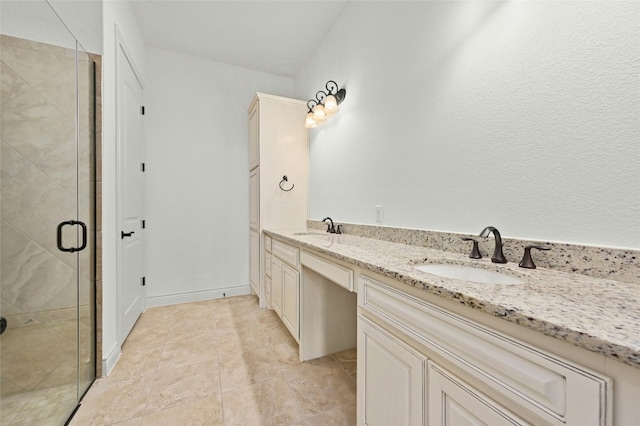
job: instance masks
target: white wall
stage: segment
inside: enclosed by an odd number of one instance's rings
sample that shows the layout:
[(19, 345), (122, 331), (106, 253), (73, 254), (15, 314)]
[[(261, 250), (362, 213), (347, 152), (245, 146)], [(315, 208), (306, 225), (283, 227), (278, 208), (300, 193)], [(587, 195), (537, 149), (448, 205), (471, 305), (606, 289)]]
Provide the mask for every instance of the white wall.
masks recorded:
[(103, 281), (102, 306), (102, 328), (103, 374), (107, 375), (116, 363), (120, 353), (117, 337), (116, 268), (116, 251), (119, 230), (116, 225), (116, 83), (116, 25), (129, 51), (142, 80), (144, 85), (145, 77), (145, 49), (143, 40), (128, 2), (111, 0), (103, 2), (103, 13), (104, 45), (102, 61), (103, 65), (103, 86), (102, 95), (103, 109), (102, 192), (102, 234), (103, 250), (102, 259)]
[(69, 29), (66, 22), (62, 22), (56, 12), (45, 0), (37, 1), (26, 1), (4, 0), (0, 4), (0, 27), (1, 33), (10, 36), (63, 47), (74, 50), (76, 47), (76, 41)]
[(62, 19), (76, 38), (79, 40), (82, 49), (91, 53), (102, 54), (103, 49), (102, 12), (102, 0), (48, 0), (51, 5)]
[[(67, 0), (30, 1), (18, 0), (3, 0), (0, 6), (0, 26), (2, 33), (17, 37), (65, 47), (71, 49), (75, 49), (75, 43), (74, 36), (80, 43), (82, 48), (91, 53), (102, 54), (102, 0), (71, 1)], [(60, 23), (60, 18), (65, 24)]]
[(640, 249), (640, 74), (638, 29), (640, 2), (466, 2), (350, 2), (305, 69), (296, 76), (296, 97), (309, 98), (331, 78), (347, 88), (347, 96), (336, 118), (311, 132), (310, 185), (310, 217), (317, 220), (329, 214), (337, 221), (375, 224), (375, 205), (384, 205), (384, 224), (474, 234), (487, 225), (497, 226), (505, 236)]
[(150, 306), (199, 300), (249, 292), (248, 261), (248, 122), (247, 109), (256, 91), (291, 97), (294, 80), (149, 47), (147, 51), (148, 80), (145, 89), (145, 122), (147, 161), (146, 183), (147, 187), (147, 301)]

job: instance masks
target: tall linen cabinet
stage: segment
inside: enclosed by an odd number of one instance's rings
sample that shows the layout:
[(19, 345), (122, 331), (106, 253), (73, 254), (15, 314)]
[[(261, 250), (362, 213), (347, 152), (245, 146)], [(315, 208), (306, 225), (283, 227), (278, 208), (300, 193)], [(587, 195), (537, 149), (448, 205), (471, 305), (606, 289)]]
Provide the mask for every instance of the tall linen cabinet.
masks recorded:
[[(271, 307), (270, 289), (265, 283), (264, 235), (262, 229), (305, 229), (308, 215), (308, 170), (309, 138), (308, 131), (304, 126), (307, 107), (306, 102), (257, 92), (248, 110), (249, 118), (249, 176), (250, 198), (249, 232), (250, 246), (250, 285), (253, 293), (258, 294), (261, 307)], [(288, 179), (283, 182), (284, 175)]]

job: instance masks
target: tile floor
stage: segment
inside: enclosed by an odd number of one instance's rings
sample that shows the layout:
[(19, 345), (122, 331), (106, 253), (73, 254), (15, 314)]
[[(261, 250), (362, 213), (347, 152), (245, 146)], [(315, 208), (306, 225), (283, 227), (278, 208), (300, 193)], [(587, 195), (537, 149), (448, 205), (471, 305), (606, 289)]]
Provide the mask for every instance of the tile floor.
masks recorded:
[(208, 425), (352, 425), (356, 423), (356, 353), (354, 349), (303, 363), (297, 360), (298, 346), (275, 313), (269, 310), (259, 309), (255, 296), (242, 296), (230, 298), (148, 309), (139, 319), (123, 347), (122, 356), (110, 376), (97, 380), (87, 394), (70, 426), (107, 425), (137, 426), (144, 425), (178, 425), (185, 426)]

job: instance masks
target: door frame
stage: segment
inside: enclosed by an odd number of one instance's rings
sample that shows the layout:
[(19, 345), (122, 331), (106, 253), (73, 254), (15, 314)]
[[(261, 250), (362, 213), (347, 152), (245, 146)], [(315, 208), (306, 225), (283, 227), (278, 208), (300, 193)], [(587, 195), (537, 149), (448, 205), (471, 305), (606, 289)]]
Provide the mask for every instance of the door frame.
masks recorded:
[[(115, 67), (115, 99), (116, 106), (115, 123), (115, 134), (116, 142), (115, 146), (116, 160), (116, 234), (123, 229), (122, 217), (123, 209), (122, 202), (123, 166), (121, 163), (121, 145), (120, 134), (121, 124), (119, 119), (120, 113), (120, 104), (119, 93), (122, 82), (120, 56), (120, 49), (125, 56), (144, 94), (144, 86), (139, 69), (136, 65), (130, 50), (127, 46), (123, 36), (116, 24), (115, 29), (116, 42)], [(121, 348), (127, 336), (122, 336), (122, 320), (121, 315), (123, 303), (123, 290), (124, 282), (122, 257), (123, 253), (121, 239), (116, 235), (116, 309), (116, 339), (118, 348)], [(146, 310), (146, 288), (143, 288), (143, 295), (142, 300), (143, 304), (142, 311)], [(144, 236), (140, 236), (144, 254), (145, 261), (146, 259), (146, 249)], [(141, 150), (144, 158), (145, 146), (144, 133), (143, 133)], [(146, 260), (143, 269), (146, 275)], [(145, 205), (143, 199), (142, 204), (143, 213)]]

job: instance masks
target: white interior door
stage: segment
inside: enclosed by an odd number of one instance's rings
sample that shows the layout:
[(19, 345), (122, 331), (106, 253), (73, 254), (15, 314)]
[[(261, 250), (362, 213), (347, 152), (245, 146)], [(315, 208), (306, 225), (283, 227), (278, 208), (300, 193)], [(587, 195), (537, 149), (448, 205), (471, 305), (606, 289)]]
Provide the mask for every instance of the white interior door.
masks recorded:
[(127, 55), (125, 47), (120, 40), (118, 44), (117, 69), (117, 116), (118, 138), (118, 222), (119, 226), (118, 285), (119, 343), (123, 343), (145, 307), (144, 277), (145, 269), (144, 239), (142, 233), (144, 189), (143, 182), (143, 164), (142, 86)]

